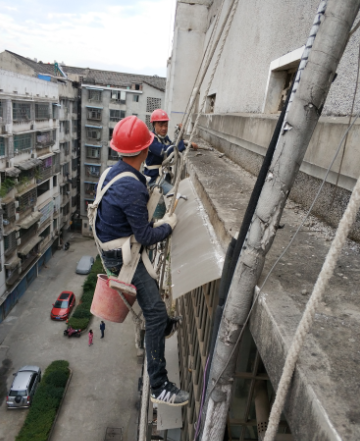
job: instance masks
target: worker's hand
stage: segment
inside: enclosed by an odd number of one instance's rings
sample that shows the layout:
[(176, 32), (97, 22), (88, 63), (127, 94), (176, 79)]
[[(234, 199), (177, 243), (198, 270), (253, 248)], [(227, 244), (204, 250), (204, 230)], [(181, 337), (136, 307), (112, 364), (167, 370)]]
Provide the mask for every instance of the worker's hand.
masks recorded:
[(198, 148), (198, 144), (197, 144), (193, 142), (192, 141), (191, 146), (194, 150), (197, 150)]
[(179, 128), (180, 129), (181, 129), (183, 125), (184, 124), (180, 123), (178, 124), (177, 124)]
[(166, 213), (163, 218), (154, 223), (154, 228), (156, 228), (164, 224), (169, 224), (173, 231), (177, 223), (177, 217), (175, 213), (171, 214)]

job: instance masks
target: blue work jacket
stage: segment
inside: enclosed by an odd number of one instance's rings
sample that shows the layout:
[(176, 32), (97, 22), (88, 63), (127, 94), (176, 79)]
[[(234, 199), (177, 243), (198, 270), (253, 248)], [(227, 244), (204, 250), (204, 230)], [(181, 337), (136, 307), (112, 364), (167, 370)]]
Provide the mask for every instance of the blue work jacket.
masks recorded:
[[(168, 136), (162, 139), (153, 131), (154, 135), (154, 139), (152, 143), (149, 147), (149, 152), (145, 164), (146, 166), (161, 165), (164, 160), (166, 156), (168, 156), (172, 153), (174, 149), (171, 141)], [(159, 169), (150, 170), (144, 167), (144, 175), (151, 177), (150, 184), (154, 183), (156, 179), (159, 175)], [(180, 152), (184, 151), (186, 147), (182, 139), (179, 144), (178, 148)]]
[(163, 240), (171, 234), (172, 230), (169, 224), (165, 224), (153, 229), (153, 223), (148, 221), (148, 214), (147, 205), (149, 198), (145, 177), (139, 172), (131, 166), (120, 159), (111, 169), (108, 173), (104, 182), (104, 186), (117, 175), (123, 172), (131, 172), (136, 175), (139, 181), (131, 177), (124, 177), (114, 183), (107, 191), (99, 204), (95, 226), (97, 235), (101, 242), (106, 242), (134, 234), (136, 240), (141, 244), (145, 246), (151, 245)]

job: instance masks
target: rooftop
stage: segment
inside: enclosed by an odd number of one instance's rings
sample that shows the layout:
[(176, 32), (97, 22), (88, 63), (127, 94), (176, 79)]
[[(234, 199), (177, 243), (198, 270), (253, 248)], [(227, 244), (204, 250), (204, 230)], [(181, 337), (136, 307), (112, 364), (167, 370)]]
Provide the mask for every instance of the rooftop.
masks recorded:
[[(63, 71), (67, 74), (81, 75), (86, 83), (125, 88), (135, 83), (146, 83), (153, 87), (165, 92), (166, 78), (164, 77), (144, 75), (103, 70), (62, 65), (59, 63)], [(36, 74), (55, 75), (55, 67), (53, 63), (45, 63), (27, 58), (7, 50), (5, 51), (33, 69)]]

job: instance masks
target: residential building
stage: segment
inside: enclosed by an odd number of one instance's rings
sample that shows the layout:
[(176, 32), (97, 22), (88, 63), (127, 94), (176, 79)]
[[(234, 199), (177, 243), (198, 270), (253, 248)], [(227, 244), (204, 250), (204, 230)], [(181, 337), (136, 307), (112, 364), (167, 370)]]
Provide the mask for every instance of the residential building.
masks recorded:
[(127, 116), (135, 115), (145, 122), (151, 130), (150, 115), (157, 108), (161, 108), (164, 103), (165, 87), (165, 78), (104, 71), (88, 69), (83, 77), (81, 87), (81, 164), (80, 211), (82, 222), (82, 231), (84, 235), (92, 235), (87, 219), (87, 205), (93, 201), (95, 193), (95, 186), (102, 172), (108, 167), (113, 165), (119, 158), (118, 154), (109, 147), (112, 133), (116, 123)]
[[(188, 153), (187, 171), (200, 206), (192, 212), (198, 223), (182, 219), (181, 231), (187, 231), (188, 251), (181, 266), (176, 264), (184, 238), (177, 239), (175, 229), (172, 239), (172, 290), (176, 291), (193, 277), (199, 278), (199, 265), (209, 257), (203, 254), (204, 242), (199, 246), (191, 232), (204, 222), (211, 233), (208, 243), (216, 243), (225, 252), (232, 239), (237, 235), (257, 176), (303, 52), (319, 3), (308, 0), (286, 2), (282, 0), (250, 2), (240, 0), (210, 91), (204, 95), (212, 73), (212, 63), (201, 86), (196, 92), (196, 112), (202, 112), (197, 133), (198, 142), (213, 148), (215, 152)], [(332, 167), (322, 192), (313, 210), (314, 217), (303, 227), (297, 239), (271, 275), (253, 310), (249, 324), (237, 349), (237, 358), (233, 371), (231, 397), (224, 440), (250, 440), (263, 439), (271, 406), (290, 344), (326, 255), (333, 232), (330, 227), (337, 227), (359, 173), (359, 151), (360, 125), (357, 121), (350, 133), (345, 150)], [(307, 440), (360, 439), (360, 418), (351, 411), (357, 406), (357, 397), (353, 395), (360, 372), (357, 354), (357, 330), (359, 326), (359, 306), (352, 294), (358, 291), (357, 273), (359, 269), (358, 244), (351, 242), (345, 248), (323, 302), (317, 309), (313, 326), (306, 340), (296, 366), (276, 440)], [(318, 124), (298, 173), (282, 218), (279, 232), (266, 260), (264, 272), (259, 279), (260, 285), (300, 224), (301, 218), (311, 204), (348, 124), (357, 78), (357, 58), (360, 36), (358, 30), (350, 39), (339, 66)], [(182, 410), (182, 415), (164, 422), (165, 409), (158, 406), (156, 418), (149, 402), (148, 425), (157, 427), (163, 437), (169, 440), (189, 441), (194, 439), (203, 404), (202, 397), (216, 312), (221, 306), (218, 297), (219, 275), (215, 272), (195, 287), (175, 297), (177, 313), (183, 315), (184, 323), (178, 334), (179, 346), (180, 386), (190, 392), (189, 405)], [(215, 42), (230, 3), (219, 0), (177, 0), (172, 54), (168, 64), (165, 109), (171, 116), (170, 132), (182, 120), (202, 60), (206, 60), (208, 43)], [(358, 216), (349, 236), (356, 241), (360, 240), (360, 220)], [(216, 335), (219, 340), (233, 343), (235, 339), (229, 330), (229, 335)], [(198, 257), (189, 270), (190, 254)], [(355, 99), (354, 115), (360, 110), (359, 103)], [(235, 283), (241, 276), (241, 267), (235, 278)], [(205, 110), (199, 107), (205, 98)], [(214, 385), (214, 378), (209, 378), (209, 385)], [(213, 260), (217, 260), (216, 252), (212, 251)], [(186, 130), (191, 130), (194, 117)], [(268, 227), (264, 219), (262, 229)], [(229, 393), (224, 385), (223, 394)]]
[[(0, 196), (3, 213), (3, 239), (1, 247), (3, 253), (1, 278), (6, 278), (0, 293), (1, 320), (5, 316), (37, 274), (40, 265), (51, 256), (53, 244), (55, 250), (61, 242), (60, 237), (64, 239), (71, 222), (71, 214), (77, 210), (77, 185), (72, 189), (72, 180), (77, 180), (77, 169), (73, 170), (72, 161), (76, 161), (78, 153), (77, 140), (77, 89), (60, 73), (59, 77), (45, 72), (41, 74), (31, 69), (19, 69), (23, 62), (13, 55), (5, 52), (0, 55), (0, 68), (5, 64), (8, 70), (11, 62), (15, 65), (13, 71), (0, 69), (0, 173), (1, 185)], [(66, 102), (70, 106), (69, 110), (64, 110)], [(17, 73), (16, 69), (27, 73)]]

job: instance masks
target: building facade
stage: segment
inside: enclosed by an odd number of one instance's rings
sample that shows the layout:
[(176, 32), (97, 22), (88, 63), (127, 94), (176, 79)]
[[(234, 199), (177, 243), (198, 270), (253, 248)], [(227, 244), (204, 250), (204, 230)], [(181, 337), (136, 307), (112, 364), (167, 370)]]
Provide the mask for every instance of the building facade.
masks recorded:
[[(77, 158), (79, 149), (77, 144), (78, 90), (62, 75), (40, 74), (30, 68), (20, 69), (21, 59), (5, 52), (0, 55), (0, 65), (12, 70), (0, 70), (0, 118), (1, 123), (0, 142), (0, 169), (1, 183), (0, 196), (3, 215), (2, 268), (2, 291), (0, 292), (2, 308), (1, 314), (3, 319), (19, 297), (10, 295), (19, 285), (23, 286), (28, 274), (37, 272), (36, 265), (53, 245), (55, 250), (61, 244), (71, 223), (71, 216), (77, 209)], [(26, 73), (18, 74), (18, 70)]]
[(119, 158), (118, 154), (110, 148), (110, 142), (114, 128), (118, 121), (128, 116), (135, 115), (146, 123), (151, 130), (150, 117), (152, 111), (163, 106), (165, 91), (165, 78), (151, 77), (93, 70), (89, 70), (82, 81), (81, 88), (81, 162), (80, 173), (81, 177), (80, 192), (80, 213), (82, 221), (82, 229), (83, 235), (92, 235), (87, 219), (87, 205), (94, 200), (96, 185), (102, 172), (108, 167), (114, 165)]

